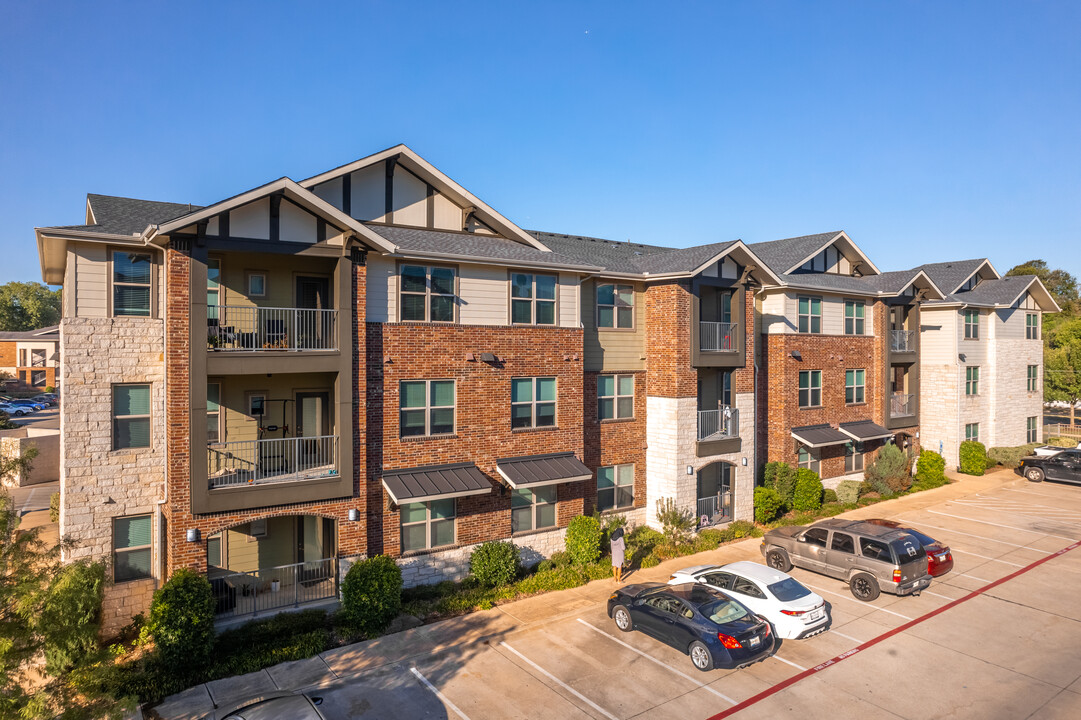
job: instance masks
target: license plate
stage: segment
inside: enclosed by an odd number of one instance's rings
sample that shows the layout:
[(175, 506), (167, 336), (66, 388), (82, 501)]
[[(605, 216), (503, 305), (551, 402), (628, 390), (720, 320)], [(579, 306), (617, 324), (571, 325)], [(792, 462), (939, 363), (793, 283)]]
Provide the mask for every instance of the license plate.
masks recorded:
[(824, 611), (822, 609), (818, 609), (813, 611), (809, 613), (808, 618), (809, 621), (815, 621), (821, 619)]
[(947, 556), (945, 555), (947, 554), (944, 554), (937, 556), (937, 560), (940, 561), (945, 561)]
[(754, 637), (750, 638), (749, 643), (750, 646), (757, 646), (760, 642), (760, 638), (756, 636), (757, 637)]

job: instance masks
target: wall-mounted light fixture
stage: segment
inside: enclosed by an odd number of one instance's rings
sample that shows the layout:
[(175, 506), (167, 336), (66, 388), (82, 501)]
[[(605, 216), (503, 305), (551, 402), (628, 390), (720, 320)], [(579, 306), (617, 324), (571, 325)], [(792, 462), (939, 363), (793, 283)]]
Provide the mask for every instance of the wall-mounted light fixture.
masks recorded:
[(191, 528), (186, 531), (186, 540), (189, 542), (199, 542), (201, 537), (200, 529), (196, 528)]
[(348, 521), (360, 521), (360, 513), (358, 509), (352, 508), (354, 509), (349, 509), (348, 514)]
[(746, 457), (743, 457), (742, 460), (742, 464), (743, 466), (747, 466), (748, 465), (748, 461)]
[(790, 354), (792, 358), (796, 359), (798, 361), (802, 361), (802, 356), (799, 350), (793, 350)]
[(689, 465), (688, 465), (686, 469), (687, 475), (693, 475), (694, 471), (693, 466)]
[(966, 355), (963, 353), (959, 353), (958, 357), (961, 362), (965, 362), (966, 360)]

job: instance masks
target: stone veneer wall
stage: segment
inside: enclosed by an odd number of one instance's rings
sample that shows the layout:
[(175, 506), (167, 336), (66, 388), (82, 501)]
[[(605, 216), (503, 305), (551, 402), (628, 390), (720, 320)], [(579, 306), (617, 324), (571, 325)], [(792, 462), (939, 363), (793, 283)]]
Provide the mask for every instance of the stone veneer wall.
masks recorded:
[[(150, 513), (154, 519), (154, 547), (152, 568), (157, 572), (161, 549), (156, 542), (161, 533), (156, 515), (156, 501), (162, 499), (164, 487), (165, 420), (162, 413), (164, 399), (163, 326), (161, 319), (119, 317), (115, 318), (65, 318), (61, 323), (62, 384), (65, 390), (61, 413), (61, 440), (60, 455), (61, 501), (60, 535), (77, 543), (63, 555), (65, 560), (87, 559), (111, 562), (113, 518)], [(112, 450), (112, 385), (118, 383), (151, 383), (151, 448)], [(102, 633), (108, 635), (128, 623), (134, 614), (145, 610), (157, 581), (141, 580), (106, 586)]]

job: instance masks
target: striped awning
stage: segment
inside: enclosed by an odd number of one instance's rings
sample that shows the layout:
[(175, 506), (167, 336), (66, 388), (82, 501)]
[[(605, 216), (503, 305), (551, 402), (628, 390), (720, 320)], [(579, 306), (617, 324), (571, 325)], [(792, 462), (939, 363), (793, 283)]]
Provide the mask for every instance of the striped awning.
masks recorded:
[(587, 480), (593, 477), (593, 473), (571, 452), (507, 458), (497, 460), (497, 471), (512, 488), (537, 487), (560, 483)]

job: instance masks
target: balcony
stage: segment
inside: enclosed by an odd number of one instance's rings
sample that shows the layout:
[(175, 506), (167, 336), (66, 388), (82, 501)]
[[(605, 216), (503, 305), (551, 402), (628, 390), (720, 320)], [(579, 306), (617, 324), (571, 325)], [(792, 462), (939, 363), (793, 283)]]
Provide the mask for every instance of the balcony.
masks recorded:
[(209, 488), (213, 489), (301, 481), (338, 476), (338, 435), (322, 435), (320, 436), (255, 440), (210, 444), (207, 451)]
[(738, 336), (737, 338), (738, 323), (711, 322), (701, 321), (699, 325), (700, 331), (699, 338), (700, 350), (704, 352), (730, 352), (734, 353), (739, 351)]
[(698, 429), (697, 440), (702, 441), (739, 437), (738, 409), (726, 405), (716, 410), (706, 410), (698, 412)]
[(890, 349), (892, 353), (913, 352), (916, 350), (916, 335), (915, 331), (898, 330), (890, 330)]
[(890, 417), (902, 417), (914, 415), (914, 394), (893, 393), (890, 397), (889, 405), (890, 411)]
[(224, 572), (219, 569), (212, 569), (209, 578), (215, 602), (215, 614), (218, 619), (240, 617), (289, 608), (297, 608), (304, 604), (335, 599), (338, 594), (337, 571), (337, 557), (331, 557), (317, 560), (263, 568), (247, 572)]
[(207, 305), (207, 349), (214, 351), (254, 351), (258, 350), (307, 351), (338, 351), (338, 311), (334, 309), (323, 309), (212, 305)]

